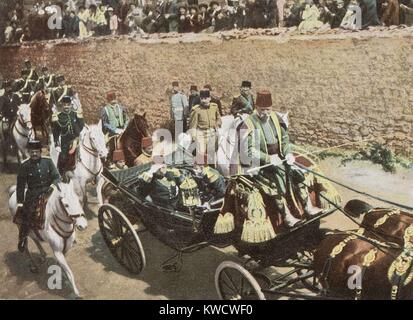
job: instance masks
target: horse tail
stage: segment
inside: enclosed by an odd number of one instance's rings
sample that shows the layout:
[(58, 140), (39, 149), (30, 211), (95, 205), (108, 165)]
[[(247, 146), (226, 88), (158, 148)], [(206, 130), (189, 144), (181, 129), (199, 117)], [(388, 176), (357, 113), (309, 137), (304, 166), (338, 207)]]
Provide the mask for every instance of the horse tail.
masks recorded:
[(9, 187), (8, 190), (8, 194), (9, 198), (10, 198), (12, 194), (16, 191), (16, 185), (13, 185)]
[(344, 208), (344, 211), (351, 216), (355, 218), (357, 218), (362, 214), (367, 212), (373, 208), (372, 206), (362, 200), (354, 199), (347, 202)]

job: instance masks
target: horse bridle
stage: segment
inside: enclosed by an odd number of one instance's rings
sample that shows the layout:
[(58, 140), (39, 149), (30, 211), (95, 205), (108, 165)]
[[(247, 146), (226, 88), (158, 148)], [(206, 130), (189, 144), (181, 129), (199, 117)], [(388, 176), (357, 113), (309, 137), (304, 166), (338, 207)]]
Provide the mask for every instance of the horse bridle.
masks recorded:
[[(88, 147), (85, 144), (85, 138), (82, 139), (81, 143), (81, 147), (83, 147), (83, 149), (94, 157), (99, 158), (99, 154), (97, 150), (96, 146), (90, 137), (89, 135), (89, 137), (90, 145), (92, 146)], [(81, 160), (80, 162), (87, 171), (95, 177), (100, 173), (103, 167), (103, 163), (97, 173), (93, 173)]]
[(136, 131), (143, 137), (148, 137), (149, 135), (143, 133), (143, 132), (138, 126), (136, 122), (136, 121), (135, 117), (133, 120)]
[(29, 135), (26, 135), (19, 131), (15, 124), (14, 127), (19, 135), (26, 138), (30, 138), (32, 136), (33, 130), (33, 126), (30, 130), (27, 125), (28, 123), (32, 124), (32, 122), (31, 121), (27, 121), (25, 122), (22, 118), (22, 116), (19, 112), (18, 115), (17, 122), (24, 128), (31, 131), (30, 132)]

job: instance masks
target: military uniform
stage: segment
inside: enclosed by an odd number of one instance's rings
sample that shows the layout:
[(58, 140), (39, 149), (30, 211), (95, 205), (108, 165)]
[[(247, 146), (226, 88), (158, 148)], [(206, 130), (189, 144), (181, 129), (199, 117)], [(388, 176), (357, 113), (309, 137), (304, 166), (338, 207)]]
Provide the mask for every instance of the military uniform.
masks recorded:
[[(27, 237), (31, 223), (39, 201), (40, 197), (47, 192), (52, 185), (57, 185), (60, 181), (60, 176), (52, 160), (48, 157), (42, 157), (37, 161), (30, 159), (25, 160), (20, 166), (17, 177), (17, 181), (16, 192), (18, 207), (21, 207), (22, 213), (22, 223), (20, 231), (20, 240)], [(28, 191), (25, 193), (26, 186)]]
[(205, 156), (207, 153), (208, 145), (214, 146), (214, 151), (216, 150), (217, 140), (217, 135), (216, 130), (220, 127), (222, 122), (218, 107), (215, 103), (210, 103), (208, 108), (201, 105), (194, 106), (190, 116), (189, 127), (191, 131), (191, 135), (193, 139), (197, 142), (197, 154), (199, 153)]
[(36, 81), (24, 77), (19, 79), (15, 80), (14, 86), (14, 90), (20, 97), (23, 103), (29, 103), (32, 95), (35, 89)]
[(138, 166), (152, 162), (152, 155), (143, 151), (142, 152), (135, 160), (134, 163), (137, 167)]
[(49, 88), (53, 88), (56, 87), (55, 75), (53, 74), (47, 74), (49, 75), (44, 75), (40, 76), (36, 83), (35, 88), (35, 92), (42, 90), (45, 90)]
[(84, 120), (82, 115), (72, 111), (68, 113), (62, 112), (53, 115), (52, 120), (52, 131), (56, 147), (59, 146), (61, 147), (61, 151), (59, 155), (58, 166), (60, 172), (63, 177), (66, 167), (70, 158), (69, 152), (72, 147), (74, 142), (79, 138), (79, 135), (82, 130), (84, 126)]
[(245, 113), (250, 114), (253, 112), (255, 106), (253, 97), (250, 93), (246, 98), (245, 96), (241, 94), (235, 97), (234, 96), (231, 106), (231, 113), (235, 116), (239, 114)]
[(224, 197), (226, 190), (226, 186), (224, 177), (215, 169), (209, 166), (202, 166), (200, 176), (205, 186), (206, 190), (205, 194), (207, 194), (209, 198), (208, 200), (211, 201), (217, 200)]
[(52, 88), (50, 88), (50, 104), (55, 106), (58, 111), (61, 107), (61, 101), (65, 95), (66, 96), (73, 97), (75, 93), (71, 86), (67, 85), (59, 85), (59, 86)]
[(125, 129), (129, 122), (129, 118), (124, 107), (118, 103), (114, 104), (109, 103), (103, 108), (101, 112), (101, 116), (103, 128), (104, 133), (112, 136), (117, 134), (117, 129)]

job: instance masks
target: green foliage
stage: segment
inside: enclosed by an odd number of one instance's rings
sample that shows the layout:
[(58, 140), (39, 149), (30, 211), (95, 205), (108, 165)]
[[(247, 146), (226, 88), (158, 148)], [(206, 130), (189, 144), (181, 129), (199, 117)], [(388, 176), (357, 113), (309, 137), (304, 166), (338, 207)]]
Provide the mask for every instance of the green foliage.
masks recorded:
[(380, 164), (385, 172), (389, 172), (394, 173), (396, 172), (396, 164), (400, 164), (408, 167), (409, 165), (405, 163), (401, 160), (396, 157), (392, 151), (385, 146), (377, 142), (373, 142), (370, 146), (342, 159), (342, 164), (344, 165), (348, 162), (354, 160), (365, 160), (370, 161), (377, 164)]

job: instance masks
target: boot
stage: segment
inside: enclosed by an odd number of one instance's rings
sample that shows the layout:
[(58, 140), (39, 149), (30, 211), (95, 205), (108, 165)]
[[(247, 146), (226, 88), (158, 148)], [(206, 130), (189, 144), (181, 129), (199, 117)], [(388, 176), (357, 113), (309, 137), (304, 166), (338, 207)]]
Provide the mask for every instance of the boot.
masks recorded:
[(23, 253), (25, 250), (27, 246), (28, 228), (28, 227), (23, 224), (20, 228), (19, 231), (19, 235), (18, 250)]
[(284, 223), (287, 227), (291, 228), (295, 226), (300, 223), (301, 220), (298, 219), (293, 216), (287, 206), (285, 206), (284, 209), (285, 212), (284, 217)]
[(313, 206), (309, 195), (307, 198), (307, 203), (305, 209), (306, 214), (311, 217), (312, 216), (314, 216), (322, 212), (323, 209)]

